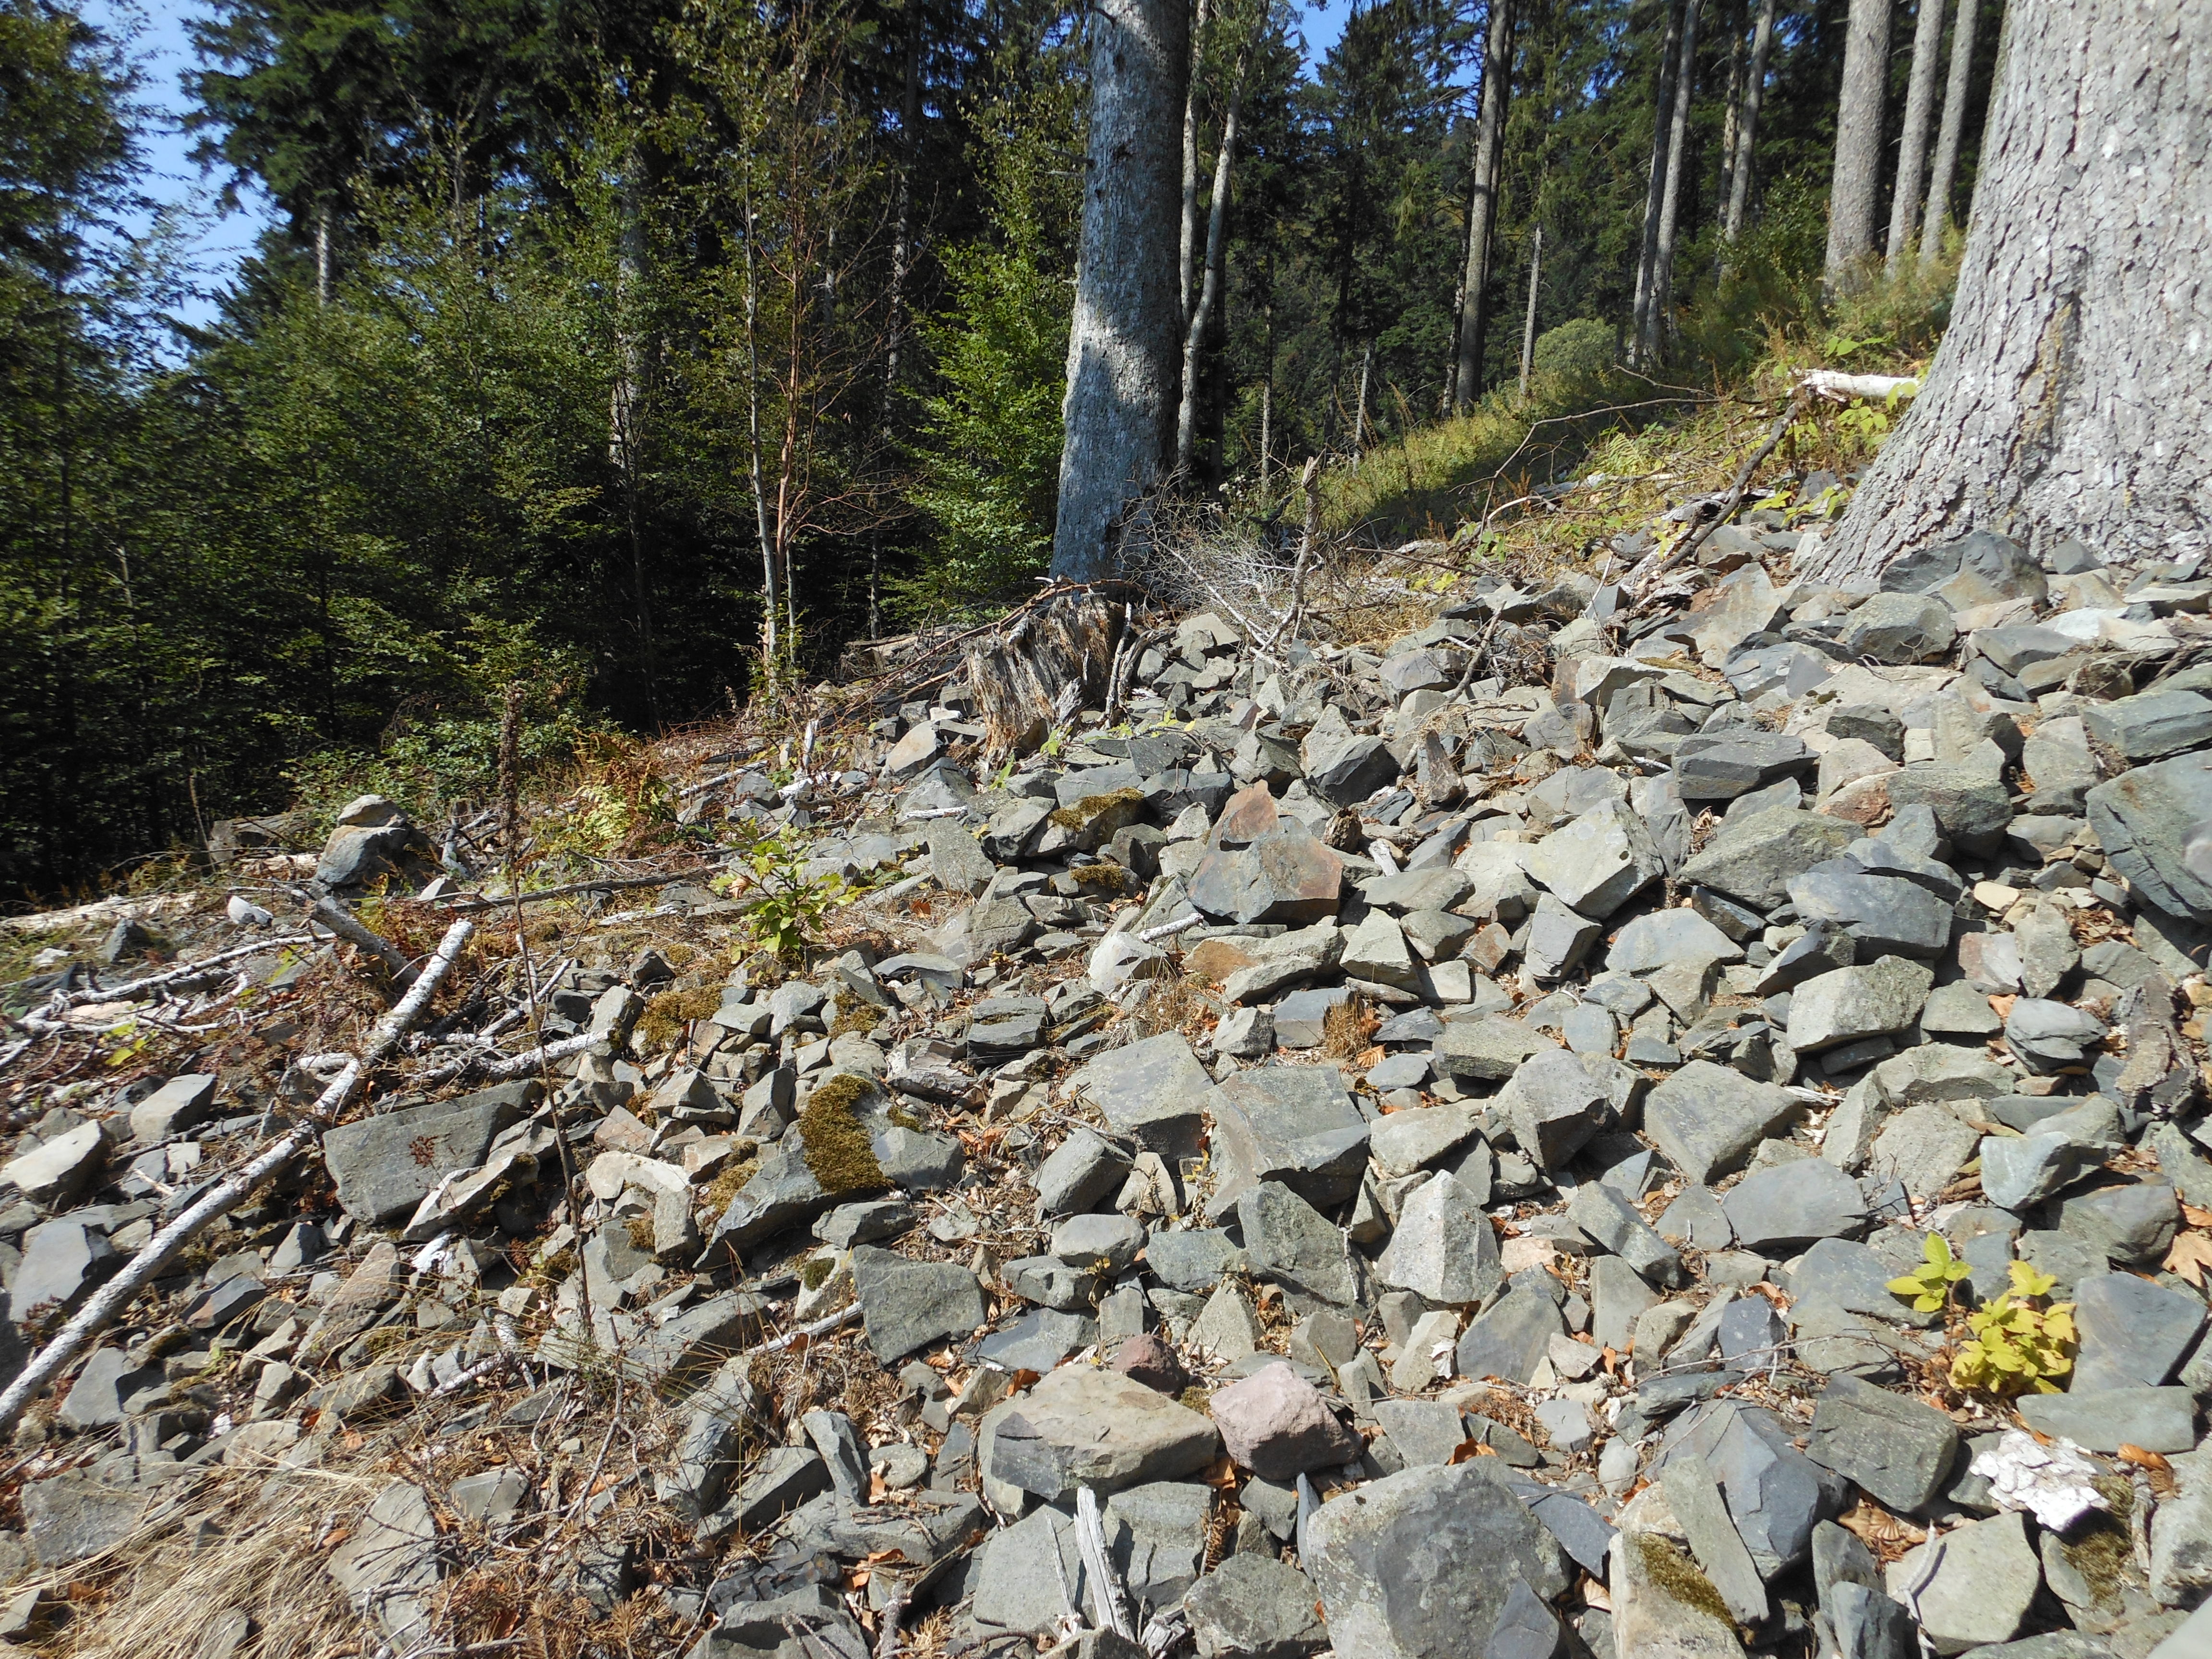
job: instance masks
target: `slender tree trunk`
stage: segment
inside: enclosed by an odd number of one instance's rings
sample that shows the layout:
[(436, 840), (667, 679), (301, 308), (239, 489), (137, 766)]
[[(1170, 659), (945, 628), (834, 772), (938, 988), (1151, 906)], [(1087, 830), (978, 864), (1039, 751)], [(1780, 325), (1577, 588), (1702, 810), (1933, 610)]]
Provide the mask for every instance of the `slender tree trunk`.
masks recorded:
[(1670, 0), (1656, 90), (1652, 149), (1647, 184), (1647, 195), (1629, 335), (1631, 365), (1640, 365), (1656, 262), (1660, 217), (1668, 161), (1675, 93), (1675, 80), (1684, 0)]
[(317, 203), (315, 219), (316, 292), (318, 307), (326, 307), (330, 300), (332, 275), (331, 224), (331, 210), (327, 200)]
[(744, 319), (747, 369), (747, 451), (749, 479), (763, 568), (763, 668), (772, 686), (781, 673), (781, 613), (782, 599), (777, 539), (772, 532), (763, 462), (760, 415), (758, 331), (759, 287), (756, 244), (757, 224), (748, 179), (744, 209)]
[(1686, 164), (1689, 118), (1696, 91), (1696, 49), (1700, 0), (1686, 0), (1668, 160), (1649, 304), (1645, 316), (1647, 334), (1641, 350), (1645, 364), (1657, 364), (1673, 330), (1673, 270), (1680, 216), (1682, 181)]
[(1269, 294), (1263, 310), (1263, 358), (1261, 394), (1259, 455), (1259, 493), (1261, 507), (1266, 507), (1269, 496), (1272, 446), (1272, 387), (1275, 347), (1271, 264)]
[(1182, 105), (1188, 48), (1182, 0), (1100, 0), (1091, 14), (1091, 115), (1076, 287), (1072, 319), (1053, 572), (1061, 577), (1094, 580), (1115, 567), (1116, 528), (1127, 507), (1149, 489), (1172, 459), (1181, 316), (1170, 250), (1175, 247), (1178, 179), (1172, 112)]
[(2075, 536), (2113, 559), (2180, 556), (2212, 546), (2212, 178), (2201, 163), (2212, 145), (2212, 103), (2204, 97), (2202, 0), (2014, 0), (1999, 48), (2000, 64), (1952, 317), (1922, 392), (1882, 448), (1812, 574), (1826, 582), (1867, 579), (1903, 554), (1979, 529), (2009, 535), (2035, 552)]
[(648, 716), (657, 730), (662, 718), (658, 701), (656, 639), (640, 504), (639, 410), (647, 352), (636, 319), (647, 283), (647, 246), (643, 216), (643, 161), (634, 148), (626, 161), (617, 198), (617, 223), (615, 286), (616, 368), (610, 395), (610, 458), (622, 483), (630, 554), (634, 605)]
[(1491, 0), (1478, 117), (1477, 139), (1468, 198), (1467, 246), (1462, 285), (1462, 320), (1452, 399), (1455, 412), (1465, 413), (1481, 396), (1490, 257), (1501, 159), (1504, 115), (1510, 88), (1513, 25), (1512, 0)]
[(1764, 81), (1775, 26), (1778, 0), (1760, 0), (1736, 136), (1736, 157), (1732, 173), (1723, 234), (1725, 244), (1734, 246), (1741, 235), (1747, 207), (1758, 122), (1763, 100)]
[(1832, 294), (1850, 284), (1872, 254), (1882, 145), (1882, 131), (1892, 0), (1850, 0), (1834, 149), (1828, 236), (1824, 263), (1824, 287)]
[(1197, 277), (1200, 166), (1200, 100), (1202, 59), (1211, 12), (1211, 0), (1198, 0), (1195, 19), (1190, 33), (1183, 109), (1182, 163), (1182, 199), (1179, 241), (1178, 326), (1187, 323), (1194, 304)]
[[(906, 292), (914, 261), (912, 216), (913, 173), (917, 161), (921, 107), (921, 9), (917, 5), (908, 10), (901, 109), (900, 160), (896, 191), (896, 216), (885, 322), (885, 392), (887, 405), (898, 378), (906, 325)], [(871, 593), (872, 615), (874, 605), (872, 580)]]
[(1176, 468), (1180, 474), (1190, 471), (1195, 447), (1200, 368), (1207, 333), (1220, 297), (1225, 252), (1226, 217), (1230, 198), (1231, 171), (1238, 133), (1242, 97), (1251, 53), (1250, 43), (1240, 53), (1224, 115), (1221, 141), (1213, 173), (1200, 290), (1188, 313), (1176, 429)]
[(1543, 232), (1540, 225), (1534, 229), (1519, 368), (1518, 391), (1521, 398), (1526, 400), (1533, 368), (1533, 356), (1537, 331), (1538, 295), (1540, 278)]
[(1376, 362), (1376, 343), (1368, 340), (1360, 349), (1360, 398), (1352, 412), (1352, 464), (1356, 467), (1367, 459), (1367, 379), (1373, 374)]
[(1959, 0), (1954, 14), (1949, 66), (1941, 128), (1929, 187), (1925, 220), (1919, 247), (1923, 271), (1934, 270), (1942, 258), (1943, 240), (1950, 222), (1949, 204), (1957, 164), (1971, 78), (1978, 10), (1977, 0)]
[(1887, 274), (1893, 278), (1901, 273), (1909, 258), (1918, 224), (1920, 196), (1942, 47), (1944, 0), (1920, 0), (1886, 254)]
[(1731, 196), (1743, 94), (1744, 60), (1744, 15), (1741, 0), (1729, 0), (1726, 21), (1729, 40), (1728, 73), (1721, 150), (1721, 167), (1716, 199), (1724, 206)]

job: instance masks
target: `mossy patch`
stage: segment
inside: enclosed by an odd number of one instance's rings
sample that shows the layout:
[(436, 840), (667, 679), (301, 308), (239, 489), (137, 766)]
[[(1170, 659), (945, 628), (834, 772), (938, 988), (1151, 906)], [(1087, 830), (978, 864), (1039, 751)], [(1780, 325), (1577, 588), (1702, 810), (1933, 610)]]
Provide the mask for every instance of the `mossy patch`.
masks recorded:
[(832, 1255), (822, 1255), (808, 1259), (799, 1267), (799, 1278), (803, 1287), (810, 1292), (818, 1291), (835, 1272), (836, 1261)]
[(1667, 1539), (1651, 1533), (1630, 1533), (1629, 1539), (1639, 1555), (1646, 1576), (1656, 1587), (1676, 1602), (1705, 1613), (1732, 1630), (1735, 1622), (1723, 1599), (1705, 1575)]
[(732, 1159), (708, 1188), (704, 1201), (718, 1219), (738, 1194), (759, 1171), (761, 1161), (757, 1151), (750, 1155)]
[(1209, 1414), (1212, 1392), (1200, 1386), (1194, 1384), (1185, 1389), (1178, 1397), (1178, 1402), (1188, 1409), (1200, 1414)]
[(1083, 831), (1108, 813), (1141, 806), (1146, 798), (1142, 792), (1131, 787), (1097, 795), (1084, 797), (1073, 805), (1059, 808), (1048, 816), (1049, 823), (1067, 831)]
[(797, 1124), (808, 1170), (827, 1194), (834, 1194), (880, 1188), (887, 1184), (866, 1129), (854, 1108), (872, 1091), (867, 1079), (842, 1073), (826, 1080), (812, 1092)]
[(1128, 873), (1119, 865), (1102, 862), (1076, 866), (1069, 872), (1078, 885), (1110, 894), (1120, 894), (1128, 884)]
[(884, 1017), (882, 1011), (867, 1003), (857, 1000), (849, 1004), (842, 1004), (827, 1032), (830, 1037), (857, 1034), (864, 1036), (873, 1030)]
[(653, 1255), (655, 1246), (655, 1230), (653, 1216), (647, 1214), (638, 1214), (628, 1218), (625, 1227), (632, 1246), (642, 1254)]
[(649, 998), (636, 1025), (636, 1042), (640, 1053), (649, 1053), (672, 1047), (682, 1039), (687, 1024), (710, 1017), (720, 1007), (720, 991), (715, 988), (664, 991)]

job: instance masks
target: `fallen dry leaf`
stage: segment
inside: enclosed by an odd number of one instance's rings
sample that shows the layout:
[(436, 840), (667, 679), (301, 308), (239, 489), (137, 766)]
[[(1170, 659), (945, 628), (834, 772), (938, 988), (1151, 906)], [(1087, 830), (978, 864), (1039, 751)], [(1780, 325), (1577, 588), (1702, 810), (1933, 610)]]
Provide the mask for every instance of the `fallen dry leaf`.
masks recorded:
[(1928, 1535), (1926, 1529), (1911, 1525), (1863, 1496), (1853, 1508), (1838, 1517), (1839, 1523), (1859, 1538), (1883, 1561), (1893, 1560), (1911, 1547), (1923, 1542)]
[(1460, 1443), (1454, 1449), (1448, 1461), (1449, 1465), (1456, 1466), (1479, 1457), (1493, 1456), (1497, 1455), (1493, 1448), (1474, 1438), (1469, 1438)]
[(1992, 994), (1988, 999), (1990, 1007), (2002, 1018), (2008, 1018), (2017, 999), (2017, 995), (2007, 994)]
[(2204, 1283), (2204, 1269), (2212, 1264), (2212, 1233), (2188, 1230), (2178, 1234), (2163, 1265), (2166, 1270), (2179, 1275), (2194, 1286), (2202, 1288)]
[(2191, 1227), (2212, 1229), (2212, 1211), (2183, 1201), (2180, 1207), (2185, 1224)]

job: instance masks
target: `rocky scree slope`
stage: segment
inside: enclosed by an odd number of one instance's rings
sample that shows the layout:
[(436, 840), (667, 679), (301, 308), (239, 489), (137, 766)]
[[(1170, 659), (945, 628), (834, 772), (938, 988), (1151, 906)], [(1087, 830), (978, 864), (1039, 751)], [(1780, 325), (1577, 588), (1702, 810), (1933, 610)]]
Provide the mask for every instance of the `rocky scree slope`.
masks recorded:
[[(118, 1565), (224, 1559), (185, 1646), (209, 1657), (281, 1650), (293, 1602), (365, 1652), (466, 1651), (468, 1640), (796, 1658), (921, 1650), (1429, 1659), (1565, 1655), (2178, 1656), (2212, 1638), (2212, 1452), (2202, 1442), (2212, 1170), (2200, 1040), (2212, 859), (2212, 580), (1977, 536), (1898, 564), (1874, 594), (1792, 581), (1784, 518), (1754, 513), (1706, 541), (1683, 605), (1642, 616), (1584, 576), (1525, 593), (1493, 579), (1383, 650), (1294, 643), (1263, 654), (1217, 614), (1188, 617), (1139, 664), (1131, 721), (1081, 718), (1054, 750), (988, 774), (957, 690), (880, 726), (865, 765), (783, 787), (744, 770), (692, 793), (688, 815), (805, 836), (813, 873), (873, 879), (810, 974), (726, 967), (744, 907), (689, 878), (646, 897), (584, 896), (547, 969), (538, 1050), (402, 1047), (402, 1075), (143, 1294), (30, 1419), (5, 1557), (13, 1639), (64, 1646), (112, 1628), (70, 1599)], [(51, 1104), (15, 1147), (2, 1254), (21, 1355), (284, 1113), (209, 1071)], [(1951, 1365), (2022, 1263), (2078, 1333), (2043, 1393), (1963, 1387)], [(337, 891), (428, 851), (396, 808), (359, 802), (319, 864)], [(236, 907), (169, 921), (203, 957), (264, 923)], [(1932, 1308), (1890, 1287), (1931, 1256), (1957, 1264)], [(300, 964), (267, 953), (241, 974), (275, 1009)], [(64, 996), (25, 1040), (64, 1042)]]

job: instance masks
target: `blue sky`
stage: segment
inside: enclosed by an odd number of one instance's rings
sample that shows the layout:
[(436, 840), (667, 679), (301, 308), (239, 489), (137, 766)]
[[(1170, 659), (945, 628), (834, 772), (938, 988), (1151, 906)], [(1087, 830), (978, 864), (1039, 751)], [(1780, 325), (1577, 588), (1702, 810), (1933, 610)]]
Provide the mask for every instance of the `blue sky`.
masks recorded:
[[(141, 185), (146, 196), (191, 216), (186, 255), (199, 288), (208, 293), (222, 288), (272, 217), (270, 203), (256, 190), (242, 191), (240, 209), (225, 214), (218, 209), (220, 174), (204, 174), (189, 155), (195, 139), (183, 130), (182, 118), (191, 104), (179, 77), (198, 62), (186, 32), (186, 21), (198, 9), (179, 0), (85, 0), (84, 15), (90, 21), (126, 41), (143, 73), (142, 100), (156, 118), (143, 138), (150, 170)], [(1307, 0), (1300, 25), (1311, 63), (1318, 61), (1339, 39), (1354, 0)], [(204, 297), (181, 308), (181, 319), (193, 324), (211, 321), (216, 307)]]

